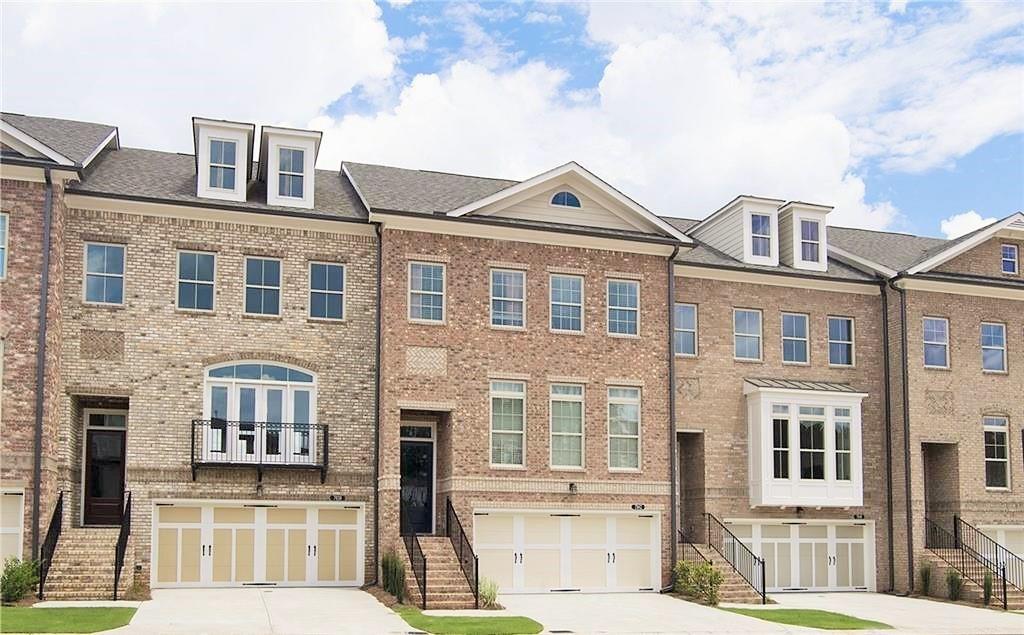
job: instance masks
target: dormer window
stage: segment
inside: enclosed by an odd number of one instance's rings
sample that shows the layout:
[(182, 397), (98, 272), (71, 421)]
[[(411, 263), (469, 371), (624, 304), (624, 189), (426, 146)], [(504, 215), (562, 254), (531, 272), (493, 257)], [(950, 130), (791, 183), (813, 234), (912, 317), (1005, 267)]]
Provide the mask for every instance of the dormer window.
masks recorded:
[(820, 258), (820, 226), (817, 221), (809, 220), (800, 220), (801, 242), (801, 257), (804, 262), (819, 262)]
[(193, 118), (193, 127), (196, 169), (196, 196), (204, 198), (240, 202), (245, 201), (251, 175), (254, 126), (250, 124), (211, 119)]
[(210, 139), (210, 171), (209, 183), (211, 188), (230, 190), (235, 190), (236, 156), (236, 145), (234, 141), (219, 139)]
[(782, 264), (798, 269), (827, 272), (827, 233), (826, 218), (832, 207), (800, 202), (789, 202), (779, 209), (779, 229), (780, 239), (779, 259)]
[(751, 245), (752, 255), (758, 257), (771, 258), (771, 216), (762, 214), (751, 214)]
[(288, 148), (279, 148), (279, 181), (278, 190), (279, 196), (297, 198), (301, 199), (303, 195), (304, 161), (304, 151), (300, 149)]
[(573, 193), (566, 191), (561, 191), (556, 193), (551, 200), (551, 204), (555, 206), (581, 208), (581, 203), (578, 197)]

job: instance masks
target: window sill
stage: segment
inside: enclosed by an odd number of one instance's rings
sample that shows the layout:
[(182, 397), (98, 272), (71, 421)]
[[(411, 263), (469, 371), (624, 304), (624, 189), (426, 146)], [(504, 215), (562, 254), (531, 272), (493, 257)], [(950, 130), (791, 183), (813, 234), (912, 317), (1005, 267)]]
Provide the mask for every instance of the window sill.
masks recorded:
[(791, 366), (806, 367), (811, 365), (809, 361), (798, 362), (796, 361), (787, 361), (783, 360), (781, 365), (787, 366)]
[(609, 473), (632, 474), (637, 474), (643, 471), (639, 468), (609, 468)]
[(608, 337), (623, 339), (640, 339), (640, 334), (629, 334), (611, 333), (607, 333)]
[(420, 325), (433, 326), (446, 326), (447, 324), (445, 320), (435, 321), (437, 320), (429, 320), (409, 318), (408, 317), (407, 321), (412, 324)]
[(217, 314), (215, 309), (208, 310), (202, 309), (190, 309), (178, 307), (175, 307), (174, 312), (180, 314), (184, 315), (199, 316), (213, 316)]
[(116, 303), (94, 302), (83, 300), (82, 305), (89, 308), (96, 308), (114, 310), (126, 308), (126, 303)]
[(510, 471), (524, 471), (527, 469), (525, 465), (510, 465), (494, 464), (490, 464), (489, 468), (493, 470)]
[(732, 361), (742, 363), (763, 364), (764, 363), (764, 359), (756, 359), (740, 358), (734, 357)]
[(577, 473), (582, 473), (586, 472), (586, 467), (570, 467), (552, 466), (548, 466), (551, 470), (556, 472)]
[(570, 330), (554, 329), (549, 327), (549, 332), (553, 334), (564, 335), (582, 336), (585, 334), (583, 330)]
[(675, 353), (674, 352), (674, 357), (678, 358), (687, 359), (696, 359), (698, 358), (698, 354)]
[(951, 371), (951, 366), (932, 366), (924, 365), (923, 368), (928, 371), (938, 371), (947, 372)]
[(851, 370), (856, 369), (856, 364), (835, 364), (829, 363), (828, 366), (831, 369), (842, 370), (846, 369), (847, 370)]
[(1004, 376), (1009, 374), (1007, 370), (994, 370), (982, 369), (982, 373), (986, 375)]
[(280, 314), (275, 315), (273, 314), (258, 314), (244, 313), (240, 316), (244, 319), (260, 320), (271, 321), (282, 321), (284, 317)]
[(987, 492), (1000, 493), (1009, 493), (1012, 491), (1010, 487), (992, 487), (986, 486), (985, 489)]
[(323, 318), (307, 316), (307, 322), (314, 323), (338, 324), (342, 324), (346, 322), (346, 318)]
[(514, 332), (526, 332), (526, 326), (511, 326), (501, 325), (489, 324), (489, 329), (499, 331)]

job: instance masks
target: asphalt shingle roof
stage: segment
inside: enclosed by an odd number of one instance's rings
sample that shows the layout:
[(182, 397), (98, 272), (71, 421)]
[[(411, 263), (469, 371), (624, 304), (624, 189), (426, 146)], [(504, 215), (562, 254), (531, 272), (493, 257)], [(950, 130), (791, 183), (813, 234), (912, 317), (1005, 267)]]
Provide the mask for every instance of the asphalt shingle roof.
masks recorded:
[(518, 183), (518, 181), (464, 175), (349, 162), (344, 162), (343, 166), (351, 175), (360, 193), (372, 209), (430, 214), (447, 212), (497, 192)]
[(851, 253), (896, 271), (904, 271), (912, 266), (951, 245), (950, 241), (936, 238), (916, 236), (908, 234), (829, 226), (828, 237), (830, 244)]
[(2, 120), (79, 165), (85, 161), (116, 128), (110, 125), (53, 118), (30, 116), (5, 112), (0, 114)]

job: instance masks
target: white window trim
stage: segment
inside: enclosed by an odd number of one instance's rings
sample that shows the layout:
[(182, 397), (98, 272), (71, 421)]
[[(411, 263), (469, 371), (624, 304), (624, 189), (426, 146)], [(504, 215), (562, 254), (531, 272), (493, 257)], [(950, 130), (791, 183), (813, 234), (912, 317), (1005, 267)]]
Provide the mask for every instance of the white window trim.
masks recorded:
[[(548, 206), (559, 209), (584, 209), (583, 198), (580, 194), (572, 189), (566, 187), (562, 187), (555, 190), (548, 198)], [(568, 205), (561, 205), (553, 202), (555, 197), (562, 192), (566, 192), (576, 197), (580, 204), (579, 207)]]
[(0, 217), (3, 221), (3, 240), (0, 246), (2, 249), (2, 255), (0, 255), (0, 281), (7, 278), (8, 267), (9, 257), (8, 259), (9, 245), (10, 223), (10, 215), (6, 212), (1, 212)]
[[(308, 275), (307, 316), (310, 320), (332, 322), (344, 322), (347, 317), (347, 294), (346, 290), (348, 283), (348, 276), (347, 267), (342, 263), (322, 261), (309, 261), (307, 271)], [(314, 290), (312, 287), (312, 269), (314, 265), (323, 265), (340, 267), (342, 271), (342, 289), (340, 292), (331, 290)], [(312, 315), (312, 302), (311, 297), (314, 292), (330, 295), (340, 295), (342, 300), (342, 311), (341, 318), (321, 317), (316, 317)]]
[[(96, 306), (106, 306), (110, 307), (125, 306), (127, 294), (127, 260), (128, 256), (127, 245), (118, 243), (114, 243), (93, 241), (88, 241), (83, 244), (82, 277), (82, 300), (84, 304)], [(122, 274), (94, 273), (90, 274), (88, 270), (88, 246), (95, 245), (109, 247), (117, 247), (122, 249), (122, 268)], [(89, 275), (95, 275), (109, 277), (120, 277), (122, 280), (122, 298), (120, 303), (90, 300), (87, 298), (87, 280)]]
[[(266, 201), (268, 205), (278, 205), (288, 207), (310, 209), (314, 208), (314, 198), (316, 187), (316, 176), (315, 161), (319, 145), (319, 133), (263, 126), (262, 137), (265, 148), (261, 148), (260, 152), (267, 165), (265, 170), (261, 169), (261, 174), (265, 172), (266, 184)], [(302, 177), (303, 189), (301, 197), (280, 195), (280, 149), (300, 150), (303, 152)], [(297, 171), (282, 173), (299, 175)]]
[[(699, 356), (699, 308), (697, 304), (691, 303), (676, 302), (673, 306), (673, 352), (676, 357), (691, 358), (695, 358)], [(694, 329), (683, 328), (678, 325), (675, 320), (675, 308), (678, 306), (688, 306), (693, 308), (694, 314)], [(694, 353), (680, 353), (675, 350), (675, 334), (680, 332), (692, 332), (694, 336)]]
[[(550, 332), (554, 333), (580, 335), (585, 332), (585, 280), (584, 276), (569, 274), (549, 273), (548, 298), (549, 311), (548, 320), (548, 327)], [(570, 302), (556, 302), (552, 300), (553, 286), (553, 279), (556, 278), (570, 278), (577, 279), (580, 284), (580, 301), (578, 305)], [(580, 310), (580, 330), (566, 329), (557, 329), (552, 327), (553, 309), (554, 305), (565, 306), (578, 306)]]
[[(409, 322), (420, 324), (435, 325), (445, 325), (447, 322), (447, 267), (445, 263), (412, 260), (407, 263), (407, 318)], [(413, 265), (436, 266), (441, 267), (442, 279), (442, 292), (414, 290), (412, 287), (412, 275), (411, 273)], [(412, 298), (414, 293), (429, 295), (440, 295), (442, 300), (441, 305), (441, 320), (426, 319), (412, 316)]]
[[(608, 439), (606, 460), (609, 472), (616, 472), (637, 473), (642, 471), (642, 389), (636, 386), (607, 386), (606, 397), (608, 405), (606, 419), (606, 430)], [(610, 429), (611, 419), (611, 410), (610, 404), (637, 404), (637, 435), (630, 435), (612, 434)], [(637, 441), (637, 467), (611, 467), (611, 438), (618, 438), (631, 439), (635, 437)], [(623, 389), (634, 390), (638, 393), (635, 399), (623, 397), (611, 397), (612, 389)]]
[[(217, 254), (214, 252), (180, 249), (176, 253), (176, 274), (175, 297), (175, 306), (177, 310), (190, 312), (203, 313), (215, 313), (217, 305), (216, 280), (217, 278)], [(213, 257), (213, 280), (209, 282), (196, 280), (185, 280), (181, 278), (181, 263), (180, 254), (188, 254), (209, 255)], [(211, 298), (213, 303), (211, 309), (189, 308), (180, 306), (179, 302), (180, 296), (179, 289), (182, 282), (193, 284), (207, 284), (211, 286), (212, 290)]]
[[(561, 382), (549, 384), (549, 468), (556, 471), (586, 471), (586, 414), (585, 405), (586, 389), (585, 385)], [(553, 429), (553, 404), (556, 401), (577, 402), (581, 404), (580, 434), (566, 433), (555, 433)], [(554, 450), (554, 436), (578, 436), (580, 440), (581, 455), (580, 460), (580, 465), (576, 466), (566, 465), (556, 465), (553, 460)], [(553, 394), (554, 386), (570, 386), (580, 388), (580, 395)]]
[[(749, 223), (748, 228), (750, 233), (751, 245), (751, 257), (761, 259), (772, 259), (774, 252), (774, 244), (772, 229), (772, 214), (767, 214), (755, 212), (751, 212), (748, 221)], [(752, 220), (754, 215), (765, 217), (769, 224), (768, 234), (754, 233)], [(768, 243), (768, 254), (758, 254), (754, 253), (753, 245), (755, 239), (766, 239)]]
[[(764, 331), (763, 311), (760, 309), (733, 307), (733, 360), (741, 362), (762, 362), (764, 358), (764, 339), (763, 335)], [(740, 336), (747, 337), (755, 337), (746, 333), (739, 333), (736, 329), (736, 321), (737, 313), (741, 311), (746, 312), (755, 312), (759, 315), (758, 330), (758, 358), (737, 357), (736, 352), (736, 338)]]
[[(857, 364), (856, 333), (856, 322), (855, 318), (851, 316), (831, 315), (826, 317), (826, 327), (828, 366), (835, 368), (855, 368)], [(850, 340), (832, 340), (829, 327), (829, 322), (834, 319), (839, 320), (847, 320), (850, 324)], [(850, 364), (845, 364), (833, 363), (831, 355), (831, 346), (833, 343), (842, 344), (849, 344), (851, 353), (850, 358)]]
[[(821, 261), (821, 222), (813, 219), (802, 218), (796, 217), (799, 228), (799, 242), (800, 250), (796, 259), (802, 263), (818, 265)], [(816, 225), (818, 230), (818, 240), (813, 240), (804, 239), (802, 235), (802, 228), (804, 223), (810, 223)], [(803, 247), (805, 243), (814, 245), (817, 258), (814, 260), (808, 260), (803, 257)]]
[[(214, 167), (233, 170), (234, 176), (234, 187), (230, 188), (212, 185), (209, 181), (209, 169), (207, 169), (207, 188), (212, 191), (221, 192), (234, 192), (237, 190), (239, 177), (239, 167), (238, 163), (239, 153), (239, 142), (235, 139), (223, 137), (211, 136), (207, 140), (207, 149), (209, 158), (208, 168)], [(227, 144), (227, 143), (234, 144), (235, 164), (223, 163), (217, 163), (212, 160), (212, 143), (216, 141)]]
[[(1008, 373), (1007, 327), (1005, 323), (987, 321), (983, 321), (979, 329), (979, 341), (981, 336), (980, 329), (986, 326), (999, 326), (1002, 330), (1002, 334), (1003, 346), (987, 346), (981, 343), (982, 365), (982, 372), (992, 374), (1004, 374)], [(984, 354), (986, 350), (1000, 350), (1002, 353), (1002, 369), (988, 369), (984, 367)]]
[[(1020, 260), (1019, 247), (1015, 244), (1003, 243), (1000, 247), (1000, 272), (1004, 275), (1020, 275)], [(1007, 272), (1003, 270), (1003, 262), (1012, 261), (1015, 269), (1011, 272)], [(1003, 250), (1010, 247), (1013, 251), (1013, 259), (1008, 259), (1003, 256)]]
[[(283, 285), (284, 281), (284, 264), (281, 258), (253, 255), (255, 256), (245, 256), (243, 264), (242, 279), (243, 283), (242, 288), (242, 310), (244, 315), (258, 317), (279, 317), (283, 315), (284, 303)], [(260, 285), (250, 285), (247, 281), (247, 276), (248, 262), (251, 260), (270, 260), (279, 262), (279, 286), (275, 287)], [(246, 292), (249, 287), (260, 289), (276, 289), (279, 293), (278, 311), (276, 314), (264, 313), (250, 313), (246, 311)]]
[[(640, 318), (641, 296), (641, 286), (638, 280), (609, 277), (606, 281), (605, 287), (606, 291), (606, 308), (605, 312), (606, 334), (611, 337), (628, 338), (636, 338), (640, 337), (641, 327)], [(611, 282), (632, 284), (636, 286), (637, 306), (634, 308), (610, 304), (610, 286)], [(610, 312), (614, 309), (619, 310), (634, 311), (636, 315), (636, 333), (614, 333), (610, 331)]]
[[(287, 199), (294, 201), (303, 201), (306, 199), (307, 177), (305, 166), (307, 149), (300, 147), (284, 145), (276, 145), (276, 152), (278, 159), (277, 179), (274, 185), (278, 198)], [(302, 153), (303, 166), (303, 170), (299, 172), (283, 170), (280, 166), (280, 156), (281, 150), (297, 151)], [(301, 177), (302, 181), (302, 195), (296, 197), (289, 194), (281, 194), (280, 189), (280, 175)]]
[[(810, 365), (811, 350), (810, 349), (810, 315), (805, 313), (793, 312), (787, 312), (783, 311), (780, 316), (780, 333), (781, 337), (780, 348), (781, 357), (783, 365), (806, 366)], [(796, 316), (804, 318), (805, 328), (805, 334), (803, 338), (793, 337), (786, 336), (784, 326), (785, 320), (785, 316)], [(785, 358), (785, 347), (784, 345), (786, 341), (802, 341), (805, 345), (806, 359), (803, 361), (787, 361)]]
[[(493, 267), (489, 269), (488, 277), (489, 287), (489, 326), (494, 329), (503, 330), (514, 330), (519, 331), (526, 330), (527, 326), (527, 308), (526, 304), (527, 292), (527, 276), (525, 270), (517, 269)], [(523, 298), (501, 297), (495, 295), (495, 286), (494, 273), (506, 273), (519, 275), (522, 279)], [(521, 303), (522, 307), (521, 313), (522, 321), (522, 325), (504, 325), (495, 323), (494, 301), (496, 300)]]
[[(922, 317), (922, 361), (925, 368), (947, 370), (950, 368), (950, 328), (948, 318), (926, 315)], [(942, 321), (945, 325), (945, 330), (946, 338), (944, 342), (927, 341), (925, 333), (925, 325), (928, 320)], [(942, 345), (944, 348), (944, 365), (932, 365), (928, 364), (924, 355), (925, 345)]]
[[(983, 477), (986, 491), (1008, 492), (1012, 490), (1011, 440), (1010, 427), (1010, 421), (1008, 417), (1000, 415), (983, 415), (983, 436), (985, 432), (1000, 432), (1004, 434), (1006, 450), (1006, 459), (989, 459), (984, 454), (985, 446), (983, 438), (982, 456), (983, 458)], [(987, 480), (984, 468), (990, 462), (1002, 462), (1006, 464), (1006, 471), (1007, 477), (1005, 486), (989, 486)], [(1005, 424), (1001, 426), (992, 426), (984, 424), (986, 419), (1001, 419)]]
[[(844, 483), (853, 481), (853, 432), (852, 409), (850, 416), (840, 416), (836, 414), (836, 408), (832, 408), (832, 443), (833, 453), (832, 468), (834, 472), (833, 477), (836, 482)], [(844, 423), (848, 424), (849, 446), (849, 450), (840, 450), (836, 443), (839, 423)], [(848, 479), (840, 479), (838, 472), (838, 459), (841, 455), (847, 455), (849, 458), (850, 474)]]
[[(796, 427), (796, 446), (797, 454), (795, 463), (797, 469), (795, 479), (805, 483), (826, 483), (830, 481), (836, 481), (834, 471), (834, 462), (830, 465), (828, 459), (831, 454), (834, 458), (834, 417), (830, 419), (828, 406), (797, 405), (795, 415)], [(805, 420), (810, 423), (821, 422), (823, 432), (822, 449), (805, 449), (802, 445), (802, 424)], [(804, 452), (821, 454), (823, 463), (823, 475), (822, 479), (803, 478), (801, 468), (802, 456)], [(824, 411), (821, 415), (807, 414), (800, 413), (800, 408), (820, 408)]]
[[(489, 427), (488, 432), (489, 441), (488, 454), (488, 461), (491, 469), (502, 470), (525, 470), (527, 463), (527, 385), (526, 381), (498, 378), (490, 378), (488, 385), (488, 408), (489, 416), (488, 423)], [(522, 438), (522, 463), (516, 464), (494, 463), (493, 448), (493, 443), (495, 431), (494, 426), (494, 420), (493, 401), (495, 397), (504, 398), (521, 399), (523, 404), (522, 429), (519, 433)], [(513, 392), (495, 391), (494, 386), (495, 382), (506, 383), (515, 383), (522, 386), (522, 391), (517, 393)], [(501, 434), (515, 434), (515, 431), (496, 431)]]
[[(793, 431), (791, 407), (787, 404), (776, 404), (787, 406), (787, 411), (785, 414), (781, 413), (775, 413), (773, 410), (775, 404), (768, 410), (771, 417), (770, 422), (771, 445), (770, 465), (772, 480), (781, 483), (789, 482), (792, 478), (793, 448), (792, 429)], [(786, 423), (787, 444), (785, 448), (775, 445), (774, 432), (774, 424), (775, 420), (784, 420)], [(775, 451), (786, 451), (786, 467), (788, 473), (786, 477), (779, 477), (775, 476)]]

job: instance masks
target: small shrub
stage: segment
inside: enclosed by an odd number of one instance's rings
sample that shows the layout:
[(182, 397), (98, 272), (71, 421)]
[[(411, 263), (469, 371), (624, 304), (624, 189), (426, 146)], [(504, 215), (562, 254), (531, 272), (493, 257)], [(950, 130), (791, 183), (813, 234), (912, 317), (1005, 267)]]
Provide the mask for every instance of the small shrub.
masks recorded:
[(679, 593), (700, 599), (710, 605), (717, 605), (719, 598), (719, 592), (723, 579), (722, 573), (707, 563), (694, 563), (686, 561), (679, 561), (674, 569), (675, 577), (674, 590)]
[(2, 576), (0, 580), (0, 596), (4, 603), (14, 603), (23, 599), (38, 583), (38, 564), (34, 561), (21, 560), (11, 557), (4, 562)]
[(481, 607), (486, 609), (497, 608), (498, 584), (492, 580), (487, 578), (482, 578), (479, 584), (479, 597)]
[(404, 563), (392, 549), (384, 554), (382, 561), (382, 580), (384, 590), (394, 596), (399, 602), (403, 602), (406, 585)]
[(931, 591), (932, 568), (930, 564), (926, 564), (919, 570), (920, 584), (920, 590), (922, 594), (926, 596), (930, 595)]
[(993, 583), (993, 577), (990, 571), (986, 571), (984, 575), (983, 584), (983, 597), (984, 605), (988, 606), (990, 603), (992, 595)]
[(951, 600), (956, 601), (960, 599), (962, 593), (963, 581), (960, 575), (956, 570), (950, 569), (947, 573), (946, 579), (948, 590), (948, 598)]

